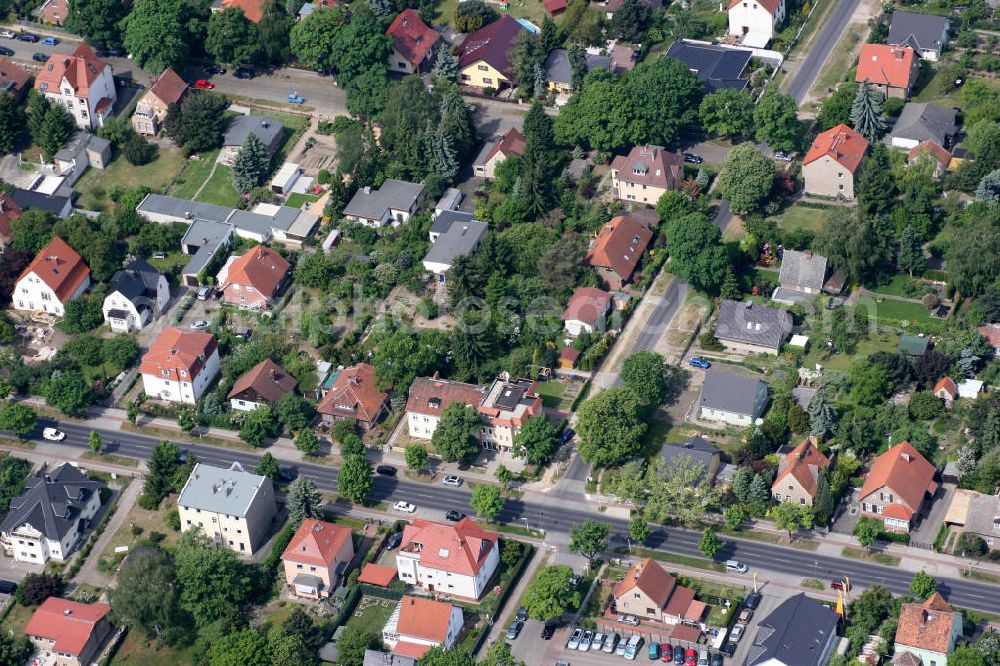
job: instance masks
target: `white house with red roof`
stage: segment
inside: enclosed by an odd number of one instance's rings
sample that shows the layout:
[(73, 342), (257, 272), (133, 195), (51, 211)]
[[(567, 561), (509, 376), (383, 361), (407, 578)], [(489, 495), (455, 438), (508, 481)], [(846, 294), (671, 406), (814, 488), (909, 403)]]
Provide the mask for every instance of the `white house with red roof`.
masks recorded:
[(804, 181), (804, 189), (806, 193), (829, 197), (853, 200), (855, 195), (855, 180), (866, 153), (869, 143), (862, 135), (845, 124), (841, 124), (818, 134), (803, 161), (802, 173)]
[(450, 649), (457, 643), (464, 623), (464, 617), (461, 607), (427, 598), (411, 596), (403, 596), (383, 629), (383, 641), (391, 650), (393, 654), (418, 659), (433, 647), (440, 645)]
[(488, 584), (499, 563), (499, 533), (484, 530), (468, 517), (454, 524), (444, 524), (418, 519), (404, 528), (402, 541), (396, 557), (398, 575), (402, 581), (428, 591), (471, 599), (478, 599), (486, 592)]
[(393, 38), (394, 42), (388, 65), (389, 70), (406, 74), (420, 72), (433, 57), (435, 49), (441, 38), (440, 34), (425, 23), (414, 9), (408, 7), (398, 14), (386, 31), (386, 35)]
[(82, 42), (70, 55), (52, 54), (35, 76), (34, 88), (51, 101), (65, 107), (73, 117), (79, 128), (91, 130), (102, 127), (106, 119), (111, 116), (113, 106), (117, 98), (112, 69), (109, 63), (98, 59), (91, 47)]
[(325, 521), (305, 519), (295, 533), (282, 555), (287, 583), (297, 596), (317, 599), (330, 596), (345, 572), (354, 556), (354, 552), (350, 528)]
[(639, 616), (643, 619), (670, 625), (685, 623), (697, 625), (705, 614), (706, 604), (695, 599), (696, 593), (692, 588), (684, 587), (656, 561), (647, 558), (630, 569), (623, 580), (616, 585), (612, 591), (617, 612)]
[(786, 11), (784, 0), (728, 0), (728, 11), (729, 34), (741, 38), (741, 43), (746, 46), (762, 48), (772, 39), (777, 29), (784, 20)]
[(112, 632), (112, 628), (106, 617), (112, 608), (107, 604), (99, 603), (87, 604), (50, 596), (35, 611), (25, 628), (25, 633), (42, 659), (37, 661), (48, 666), (88, 666), (94, 662)]
[(611, 306), (611, 297), (609, 293), (595, 287), (584, 287), (576, 290), (571, 297), (562, 316), (565, 330), (572, 336), (578, 336), (582, 333), (592, 333), (596, 330), (603, 330), (604, 319)]
[(84, 262), (81, 256), (57, 235), (42, 249), (25, 269), (16, 283), (12, 297), (13, 308), (17, 310), (49, 313), (62, 317), (66, 303), (83, 294), (90, 285), (90, 269)]
[(388, 412), (389, 402), (389, 393), (378, 388), (374, 367), (365, 362), (339, 370), (330, 390), (321, 398), (316, 410), (322, 415), (324, 422), (329, 423), (339, 420), (352, 420), (364, 430), (369, 430)]
[(166, 327), (141, 359), (140, 370), (146, 395), (156, 399), (193, 404), (202, 396), (219, 371), (219, 360), (218, 343), (215, 337), (208, 333), (182, 330), (174, 327)]
[(273, 249), (259, 244), (240, 256), (234, 256), (230, 258), (218, 276), (218, 283), (225, 303), (247, 310), (266, 310), (271, 308), (276, 298), (285, 288), (291, 267), (288, 261)]

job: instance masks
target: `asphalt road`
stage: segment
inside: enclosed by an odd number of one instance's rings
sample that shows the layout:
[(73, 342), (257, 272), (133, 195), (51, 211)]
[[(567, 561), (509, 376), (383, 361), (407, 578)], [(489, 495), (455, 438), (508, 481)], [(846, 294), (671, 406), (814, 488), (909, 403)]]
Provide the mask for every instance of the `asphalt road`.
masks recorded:
[[(718, 559), (738, 558), (756, 572), (774, 572), (823, 580), (847, 575), (860, 587), (881, 582), (896, 594), (907, 594), (912, 572), (850, 559), (822, 556), (812, 552), (749, 540), (727, 539)], [(525, 499), (508, 499), (500, 519), (510, 524), (526, 520), (533, 527), (544, 525), (548, 533), (567, 534), (570, 528), (583, 522), (584, 518), (596, 518), (613, 526), (613, 545), (624, 544), (628, 530), (628, 521), (599, 514), (582, 503), (556, 506), (547, 505), (545, 496), (529, 493)], [(444, 512), (451, 509), (466, 511), (471, 493), (467, 485), (456, 488), (410, 481), (402, 477), (377, 476), (371, 498), (378, 501), (405, 500), (417, 505), (418, 509)], [(939, 588), (951, 604), (996, 613), (1000, 591), (996, 586), (963, 579), (939, 578)], [(105, 444), (105, 452), (146, 460), (158, 438), (115, 430), (100, 430)], [(699, 558), (700, 533), (674, 528), (662, 528), (651, 534), (647, 542), (648, 547)], [(236, 460), (249, 469), (256, 466), (258, 456), (253, 453), (218, 447), (183, 443), (180, 447), (197, 455), (200, 461), (216, 465), (229, 465)], [(330, 492), (336, 491), (337, 468), (311, 463), (284, 463), (282, 467), (291, 468), (315, 481), (320, 490)], [(39, 427), (57, 427), (67, 434), (66, 443), (86, 450), (91, 427), (77, 423), (39, 419)]]
[(838, 0), (838, 4), (820, 27), (810, 48), (807, 56), (798, 70), (793, 76), (792, 80), (787, 89), (787, 94), (793, 97), (797, 104), (801, 104), (806, 95), (815, 83), (821, 69), (833, 51), (844, 32), (851, 16), (859, 4), (861, 0)]

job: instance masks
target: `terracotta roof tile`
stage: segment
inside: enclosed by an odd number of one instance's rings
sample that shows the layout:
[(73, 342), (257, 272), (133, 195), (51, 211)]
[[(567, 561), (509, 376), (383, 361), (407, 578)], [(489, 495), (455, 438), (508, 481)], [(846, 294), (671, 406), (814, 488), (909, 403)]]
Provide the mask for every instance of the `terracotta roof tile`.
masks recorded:
[(486, 390), (483, 386), (440, 379), (433, 377), (417, 377), (409, 388), (406, 410), (414, 413), (439, 416), (451, 403), (458, 402), (477, 408), (486, 396)]
[(544, 8), (546, 13), (550, 16), (554, 16), (559, 13), (565, 11), (568, 5), (567, 0), (544, 0)]
[(263, 16), (263, 0), (222, 0), (222, 6), (223, 10), (233, 8), (238, 8), (242, 10), (246, 18), (253, 23), (259, 23)]
[(933, 480), (935, 469), (912, 445), (904, 441), (890, 449), (875, 459), (866, 477), (860, 496), (862, 502), (870, 495), (884, 487), (889, 489), (898, 500), (902, 501), (907, 514), (904, 519), (908, 520), (919, 508), (926, 493), (931, 492), (937, 488)]
[(926, 153), (932, 156), (940, 165), (947, 166), (951, 158), (951, 154), (936, 142), (929, 139), (922, 142), (910, 150), (908, 154), (908, 161), (912, 162), (918, 158), (921, 154)]
[(417, 12), (411, 8), (407, 8), (398, 14), (386, 31), (386, 35), (393, 37), (394, 41), (394, 48), (416, 68), (423, 62), (440, 38), (439, 34), (422, 20)]
[(64, 76), (77, 97), (88, 97), (89, 87), (98, 77), (108, 64), (98, 58), (90, 46), (81, 42), (71, 55), (59, 54), (52, 54), (36, 75), (34, 86), (36, 90), (42, 90), (58, 92)]
[(638, 588), (661, 608), (665, 606), (676, 584), (676, 578), (664, 570), (660, 564), (649, 558), (647, 558), (630, 569), (623, 580), (617, 584), (613, 590), (614, 597), (618, 598), (635, 588)]
[[(756, 0), (754, 1), (768, 11), (773, 17), (781, 4), (781, 0)], [(737, 6), (737, 5), (744, 0), (729, 0), (728, 9), (731, 9)]]
[(313, 519), (305, 519), (296, 531), (282, 555), (282, 560), (324, 566), (328, 567), (333, 563), (344, 544), (351, 539), (351, 529), (337, 524)]
[(577, 320), (593, 326), (597, 324), (598, 320), (605, 314), (610, 306), (611, 298), (609, 293), (595, 287), (584, 287), (576, 290), (571, 297), (562, 316), (563, 321)]
[(374, 585), (381, 587), (388, 587), (397, 575), (397, 569), (372, 563), (368, 563), (363, 568), (356, 582)]
[(445, 643), (453, 605), (423, 597), (403, 596), (400, 602), (401, 606), (397, 626), (397, 632), (402, 637), (418, 638), (439, 643)]
[(263, 400), (270, 402), (277, 402), (283, 395), (294, 392), (298, 381), (282, 367), (271, 359), (265, 359), (242, 375), (237, 379), (227, 397), (231, 399), (247, 390), (252, 390)]
[(903, 646), (947, 654), (953, 647), (953, 628), (956, 621), (961, 622), (957, 615), (937, 591), (922, 604), (912, 603), (902, 605), (894, 642)]
[(669, 151), (660, 146), (653, 145), (633, 146), (628, 155), (618, 156), (613, 160), (612, 169), (618, 172), (617, 179), (667, 189), (678, 189), (683, 179), (683, 160), (677, 153)]
[(276, 251), (261, 244), (252, 248), (234, 261), (229, 267), (226, 281), (219, 287), (224, 290), (231, 285), (250, 286), (257, 292), (270, 299), (276, 295), (280, 286), (290, 270), (290, 263)]
[(982, 325), (977, 328), (977, 332), (994, 348), (1000, 348), (1000, 325), (996, 324), (989, 325)]
[(958, 394), (958, 387), (952, 378), (948, 377), (940, 379), (934, 387), (932, 393), (936, 395), (942, 390), (946, 392), (951, 398), (955, 398)]
[(823, 157), (828, 156), (836, 161), (853, 173), (858, 169), (866, 153), (869, 143), (863, 136), (845, 124), (840, 124), (817, 135), (810, 149), (803, 160), (803, 166)]
[(22, 214), (22, 210), (14, 200), (8, 194), (0, 193), (0, 240), (9, 241), (13, 238), (13, 233), (12, 222)]
[(779, 466), (779, 470), (771, 489), (776, 490), (784, 479), (790, 475), (795, 478), (807, 493), (812, 497), (816, 495), (819, 470), (829, 468), (830, 461), (808, 437), (786, 455)]
[(499, 533), (484, 530), (470, 518), (466, 517), (457, 523), (449, 525), (418, 519), (404, 528), (400, 551), (419, 552), (421, 566), (436, 570), (469, 576), (476, 575), (483, 567), (492, 549), (498, 547)]
[[(213, 335), (202, 332), (186, 331), (173, 327), (167, 327), (160, 334), (142, 359), (140, 366), (140, 373), (153, 375), (175, 381), (191, 382), (202, 369), (207, 361), (217, 349), (218, 343)], [(179, 376), (181, 371), (187, 374), (183, 377)]]
[(856, 81), (860, 82), (864, 81), (896, 88), (906, 89), (910, 86), (916, 60), (916, 54), (913, 48), (901, 47), (878, 44), (864, 44), (860, 53), (856, 75)]
[(522, 157), (524, 153), (526, 140), (523, 134), (515, 128), (512, 127), (497, 141), (492, 149), (486, 157), (485, 162), (489, 162), (495, 155), (502, 154), (506, 158), (514, 156)]
[(317, 410), (323, 414), (346, 417), (368, 422), (375, 420), (388, 398), (388, 393), (377, 389), (374, 369), (370, 364), (362, 363), (342, 370), (330, 390), (319, 403)]
[(0, 91), (6, 90), (10, 94), (14, 94), (24, 88), (32, 76), (31, 72), (23, 68), (11, 61), (5, 58), (0, 58)]
[(611, 269), (624, 280), (628, 279), (635, 270), (652, 237), (652, 232), (634, 218), (630, 217), (617, 216), (603, 226), (588, 252), (587, 259), (591, 266)]
[(156, 79), (149, 91), (165, 104), (168, 105), (178, 102), (188, 88), (188, 84), (171, 68), (167, 68)]
[(96, 624), (102, 620), (112, 609), (109, 605), (100, 603), (86, 604), (55, 597), (49, 597), (36, 610), (25, 628), (25, 634), (55, 640), (51, 647), (53, 651), (79, 656), (86, 645)]
[(19, 277), (19, 281), (32, 272), (51, 289), (61, 303), (65, 303), (80, 286), (90, 276), (90, 269), (84, 262), (81, 256), (62, 239), (56, 236), (40, 251)]

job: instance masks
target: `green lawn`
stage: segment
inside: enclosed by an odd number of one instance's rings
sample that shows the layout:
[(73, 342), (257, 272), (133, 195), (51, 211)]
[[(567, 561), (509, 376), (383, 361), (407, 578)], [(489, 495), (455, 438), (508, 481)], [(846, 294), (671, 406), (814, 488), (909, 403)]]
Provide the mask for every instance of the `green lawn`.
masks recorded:
[(933, 321), (928, 310), (922, 304), (896, 301), (886, 299), (880, 303), (875, 304), (876, 316), (880, 322), (890, 321), (899, 322), (905, 321), (914, 322), (929, 323)]
[(818, 233), (824, 229), (828, 220), (836, 209), (832, 207), (817, 207), (801, 205), (792, 205), (781, 213), (773, 218), (780, 229), (787, 231), (800, 228)]
[(171, 273), (174, 267), (182, 267), (190, 261), (190, 257), (179, 251), (168, 253), (164, 259), (149, 258), (148, 263), (162, 273), (167, 274)]
[(232, 185), (232, 172), (231, 168), (223, 164), (217, 164), (215, 172), (197, 197), (197, 201), (235, 208), (239, 205), (240, 195)]
[(759, 269), (755, 269), (758, 276), (762, 278), (766, 279), (775, 284), (779, 284), (779, 271), (761, 269), (757, 268)]
[(285, 206), (293, 208), (301, 208), (308, 203), (312, 203), (318, 200), (320, 196), (300, 193), (292, 193), (287, 199), (284, 204)]
[(879, 337), (859, 342), (854, 354), (835, 354), (825, 360), (821, 359), (822, 345), (822, 340), (816, 339), (812, 340), (809, 353), (801, 359), (801, 367), (813, 367), (817, 363), (821, 364), (826, 369), (847, 372), (856, 359), (866, 357), (879, 351), (895, 351), (898, 343), (898, 336), (888, 335), (883, 338)]
[(362, 596), (353, 614), (348, 620), (346, 626), (357, 628), (380, 637), (383, 628), (398, 602), (371, 596)]
[(109, 662), (109, 666), (175, 666), (179, 664), (193, 663), (195, 646), (184, 648), (173, 648), (162, 644), (157, 641), (148, 639), (143, 636), (141, 631), (130, 631), (123, 640), (115, 655)]
[(104, 169), (90, 168), (75, 184), (74, 189), (80, 193), (79, 205), (83, 208), (91, 210), (109, 210), (114, 203), (105, 194), (114, 186), (129, 188), (145, 186), (156, 192), (163, 192), (184, 168), (186, 161), (177, 148), (160, 149), (157, 159), (147, 165), (133, 166), (120, 156), (115, 159)]
[(906, 285), (910, 282), (911, 278), (907, 275), (895, 275), (889, 283), (885, 285), (880, 285), (872, 289), (874, 292), (883, 294), (907, 297), (908, 295), (905, 290)]
[(564, 383), (557, 381), (547, 381), (539, 384), (537, 389), (538, 393), (543, 399), (543, 406), (551, 408), (558, 408), (562, 402), (562, 398), (566, 388)]
[(851, 71), (855, 63), (855, 58), (852, 51), (861, 41), (861, 26), (851, 26), (838, 44), (826, 65), (822, 70), (813, 88), (814, 91), (821, 91), (825, 96), (827, 88), (837, 88), (841, 82), (852, 78)]
[(200, 186), (207, 178), (218, 155), (218, 150), (201, 154), (197, 160), (193, 159), (188, 162), (175, 185), (170, 189), (169, 195), (184, 199), (191, 199)]

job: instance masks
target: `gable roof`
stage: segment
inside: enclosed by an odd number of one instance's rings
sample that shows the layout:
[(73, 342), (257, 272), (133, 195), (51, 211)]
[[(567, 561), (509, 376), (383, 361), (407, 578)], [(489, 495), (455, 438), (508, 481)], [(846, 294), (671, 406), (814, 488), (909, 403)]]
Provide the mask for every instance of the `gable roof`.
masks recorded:
[(952, 157), (948, 150), (947, 150), (933, 140), (925, 140), (910, 150), (907, 156), (908, 162), (914, 162), (920, 155), (925, 153), (930, 155), (943, 167), (947, 167)]
[(862, 135), (845, 124), (840, 124), (817, 135), (810, 149), (803, 160), (803, 167), (827, 155), (853, 173), (856, 172), (866, 153), (869, 143)]
[(156, 97), (166, 105), (177, 103), (188, 88), (188, 84), (171, 68), (166, 68), (155, 80), (149, 92)]
[(683, 62), (704, 84), (707, 92), (711, 93), (721, 89), (745, 89), (750, 82), (743, 76), (753, 54), (750, 50), (723, 48), (712, 44), (692, 43), (682, 40), (676, 40), (668, 49), (666, 56)]
[(618, 171), (617, 178), (629, 182), (668, 189), (677, 189), (683, 179), (683, 161), (679, 155), (660, 146), (647, 144), (643, 146), (634, 146), (626, 156), (616, 156), (612, 163), (612, 169)]
[(1000, 324), (986, 324), (978, 327), (977, 331), (988, 343), (992, 347), (996, 349), (1000, 347)]
[(439, 416), (451, 403), (456, 402), (476, 407), (481, 404), (486, 395), (486, 390), (484, 386), (442, 379), (436, 377), (418, 377), (411, 384), (408, 390), (408, 398), (406, 406), (406, 411), (414, 413)]
[(343, 216), (356, 217), (374, 220), (381, 220), (389, 210), (408, 211), (423, 193), (424, 187), (422, 183), (416, 183), (389, 178), (385, 180), (379, 188), (364, 187), (357, 191), (343, 211)]
[(472, 219), (472, 214), (453, 211), (448, 211), (449, 215), (442, 214), (434, 223), (440, 234), (430, 247), (423, 261), (429, 263), (441, 264), (450, 266), (457, 257), (468, 255), (476, 248), (487, 232), (488, 227), (487, 223)]
[(696, 464), (701, 464), (704, 468), (699, 478), (703, 477), (707, 474), (714, 476), (718, 464), (720, 453), (719, 449), (700, 436), (693, 436), (680, 443), (665, 443), (660, 450), (660, 456), (668, 467), (682, 457), (686, 457)]
[(11, 196), (16, 203), (24, 210), (35, 208), (47, 211), (59, 217), (64, 217), (68, 214), (67, 207), (71, 202), (73, 192), (70, 188), (59, 187), (54, 194), (20, 188), (15, 188)]
[(21, 274), (18, 281), (33, 273), (47, 285), (54, 293), (59, 301), (63, 304), (71, 296), (90, 275), (90, 269), (84, 262), (81, 256), (60, 237), (55, 236), (35, 257)]
[(676, 578), (670, 574), (657, 562), (648, 557), (630, 568), (624, 579), (613, 588), (613, 595), (618, 598), (637, 588), (654, 602), (659, 609), (663, 609), (676, 585)]
[(903, 441), (876, 458), (871, 466), (860, 494), (862, 500), (883, 487), (887, 487), (903, 503), (907, 520), (919, 509), (925, 495), (936, 491), (937, 485), (933, 480), (935, 469), (909, 442)]
[(400, 552), (419, 552), (421, 566), (458, 575), (471, 576), (477, 575), (484, 565), (492, 549), (498, 547), (499, 533), (486, 531), (468, 517), (454, 524), (444, 524), (418, 519), (404, 528)]
[(21, 208), (13, 199), (13, 198), (5, 193), (0, 192), (0, 240), (8, 241), (12, 239), (13, 233), (12, 222), (22, 214)]
[(116, 272), (112, 277), (109, 284), (111, 289), (109, 293), (116, 291), (129, 300), (134, 302), (139, 297), (156, 298), (159, 284), (160, 273), (141, 257), (137, 257), (125, 268)]
[(65, 78), (77, 97), (88, 97), (90, 85), (94, 83), (108, 64), (98, 58), (92, 48), (86, 42), (81, 42), (73, 52), (69, 55), (55, 53), (51, 55), (36, 75), (34, 89), (59, 94), (63, 78)]
[(263, 16), (263, 0), (222, 0), (221, 5), (223, 10), (233, 8), (238, 8), (242, 10), (246, 18), (253, 23), (259, 23)]
[(916, 53), (912, 48), (877, 44), (864, 44), (861, 50), (855, 80), (859, 82), (867, 81), (877, 84), (896, 88), (905, 89), (909, 87), (916, 60)]
[(204, 463), (197, 463), (192, 471), (178, 497), (177, 502), (179, 506), (206, 510), (245, 518), (259, 490), (263, 487), (271, 487), (271, 480), (267, 477), (244, 471), (237, 461), (227, 468), (211, 466)]
[(386, 35), (393, 37), (395, 50), (414, 66), (419, 66), (425, 59), (441, 37), (436, 31), (425, 23), (414, 9), (408, 7), (398, 14), (386, 31)]
[(706, 373), (699, 399), (699, 407), (705, 406), (715, 409), (754, 416), (760, 416), (755, 413), (757, 405), (757, 392), (764, 384), (762, 380), (728, 371), (713, 366)]
[(901, 336), (897, 346), (898, 351), (913, 356), (923, 356), (928, 350), (930, 343), (930, 338), (925, 336), (921, 336), (905, 334)]
[(892, 130), (892, 137), (918, 141), (930, 140), (941, 146), (947, 143), (949, 137), (953, 136), (957, 131), (957, 110), (950, 108), (945, 108), (934, 104), (909, 102), (904, 106)]
[(226, 280), (219, 288), (224, 289), (230, 285), (252, 286), (254, 290), (269, 298), (275, 296), (279, 287), (290, 270), (290, 263), (276, 251), (263, 245), (257, 245), (233, 261), (228, 270)]
[(571, 297), (562, 315), (563, 321), (577, 320), (592, 326), (596, 325), (600, 319), (609, 309), (611, 302), (611, 297), (609, 293), (594, 287), (583, 287), (576, 290)]
[(781, 266), (779, 276), (779, 283), (783, 286), (788, 285), (820, 291), (824, 283), (827, 265), (827, 257), (816, 254), (811, 251), (802, 252), (795, 250), (785, 249), (782, 256)]
[(493, 143), (492, 148), (487, 152), (483, 162), (484, 164), (498, 154), (502, 154), (506, 158), (513, 156), (523, 156), (525, 150), (526, 140), (523, 134), (517, 128), (512, 127)]
[(469, 65), (479, 61), (485, 62), (509, 79), (513, 79), (513, 68), (509, 53), (519, 35), (527, 29), (509, 14), (504, 14), (500, 19), (466, 36), (456, 51), (459, 61), (459, 68), (463, 69)]
[(60, 542), (77, 523), (81, 513), (92, 497), (104, 484), (88, 477), (74, 465), (65, 463), (49, 472), (42, 470), (25, 480), (25, 491), (18, 497), (11, 499), (9, 511), (0, 525), (0, 532), (8, 533), (25, 524), (29, 524), (47, 539)]
[(923, 603), (904, 603), (900, 612), (895, 639), (895, 643), (912, 648), (947, 654), (954, 647), (953, 630), (956, 621), (961, 622), (959, 613), (954, 612), (939, 592), (935, 592)]
[(932, 393), (936, 395), (938, 392), (943, 390), (953, 398), (958, 395), (958, 387), (952, 378), (946, 376), (938, 381), (933, 388)]
[[(543, 65), (547, 81), (568, 85), (572, 84), (572, 68), (567, 49), (555, 49), (548, 56)], [(610, 56), (604, 56), (588, 53), (585, 55), (586, 71), (601, 69), (610, 70), (612, 61)], [(564, 2), (563, 7), (565, 9), (565, 0), (559, 0)]]
[(317, 409), (322, 414), (346, 416), (360, 420), (370, 422), (376, 418), (388, 398), (388, 393), (377, 389), (374, 367), (366, 363), (361, 363), (342, 370), (331, 388), (318, 404)]
[[(781, 4), (781, 0), (755, 0), (756, 4), (760, 5), (764, 9), (773, 16), (776, 12)], [(744, 0), (730, 0), (728, 7), (730, 10), (740, 4)]]
[(398, 572), (395, 567), (384, 566), (373, 563), (364, 564), (364, 566), (356, 582), (374, 585), (381, 587), (388, 587), (396, 577)]
[(27, 635), (50, 639), (56, 641), (48, 648), (56, 652), (79, 656), (87, 644), (95, 627), (111, 610), (110, 605), (101, 603), (86, 604), (57, 597), (48, 597), (33, 614), (24, 631)]
[(825, 656), (819, 652), (831, 644), (831, 638), (836, 632), (839, 617), (834, 611), (801, 593), (785, 600), (773, 611), (758, 623), (758, 627), (744, 664), (748, 666), (773, 663), (800, 666), (818, 666), (825, 663)]
[(281, 559), (328, 567), (333, 563), (345, 542), (351, 539), (351, 529), (341, 525), (315, 519), (305, 519), (296, 531), (288, 545), (283, 552)]
[(787, 310), (760, 305), (749, 301), (745, 303), (731, 300), (723, 300), (720, 304), (716, 327), (716, 337), (720, 340), (725, 340), (777, 349), (781, 346), (791, 332), (793, 322), (791, 315)]
[(633, 217), (616, 216), (602, 227), (587, 253), (587, 261), (591, 266), (611, 269), (624, 280), (629, 278), (635, 270), (652, 237), (652, 232)]
[(397, 633), (401, 636), (417, 638), (435, 642), (440, 644), (446, 642), (453, 606), (447, 603), (426, 598), (404, 595), (400, 601), (400, 611), (397, 626)]
[[(192, 382), (218, 347), (218, 343), (215, 337), (209, 333), (183, 330), (173, 327), (167, 327), (160, 334), (143, 357), (140, 364), (140, 373), (154, 375), (176, 381)], [(181, 371), (186, 372), (185, 376), (181, 376)]]
[(771, 488), (777, 490), (780, 484), (789, 476), (793, 477), (807, 493), (811, 497), (815, 497), (818, 486), (819, 471), (828, 468), (830, 464), (829, 458), (820, 451), (810, 438), (806, 438), (781, 460), (778, 473)]
[(283, 395), (294, 392), (297, 382), (282, 366), (270, 359), (265, 359), (239, 377), (234, 383), (232, 388), (227, 397), (231, 399), (247, 390), (252, 390), (261, 398), (269, 402), (277, 402)]
[(0, 92), (5, 92), (12, 95), (23, 89), (31, 78), (32, 73), (6, 58), (0, 58)]
[(948, 29), (949, 23), (947, 19), (943, 17), (929, 14), (922, 14), (904, 11), (893, 11), (890, 24), (887, 43), (892, 45), (907, 46), (918, 50), (939, 52), (943, 49), (942, 37)]

